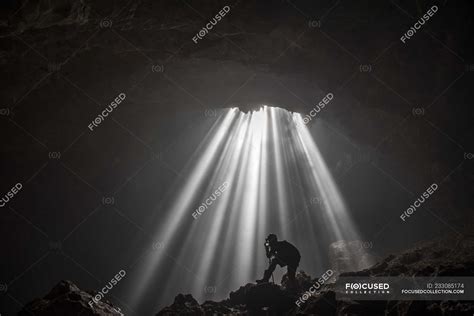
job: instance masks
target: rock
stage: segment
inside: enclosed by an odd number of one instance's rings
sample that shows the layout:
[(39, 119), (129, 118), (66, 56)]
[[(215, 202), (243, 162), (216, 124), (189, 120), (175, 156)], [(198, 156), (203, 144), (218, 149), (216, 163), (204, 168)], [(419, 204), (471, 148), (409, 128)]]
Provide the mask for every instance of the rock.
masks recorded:
[(244, 286), (239, 288), (237, 291), (233, 292), (230, 293), (228, 302), (231, 306), (245, 304), (248, 291), (256, 284), (249, 283)]
[(88, 23), (90, 18), (91, 9), (89, 1), (81, 0), (77, 1), (71, 0), (66, 0), (59, 2), (53, 2), (46, 0), (39, 0), (37, 1), (24, 1), (23, 5), (18, 6), (16, 13), (4, 23), (0, 29), (0, 36), (5, 36), (14, 34), (18, 34), (30, 29), (44, 29), (54, 26), (77, 25), (82, 25)]
[[(434, 316), (449, 315), (474, 315), (474, 303), (450, 301), (446, 302), (434, 301), (366, 301), (336, 300), (332, 282), (323, 285), (318, 291), (297, 307), (295, 301), (317, 281), (302, 271), (298, 271), (296, 275), (298, 286), (297, 294), (286, 290), (287, 276), (283, 276), (281, 286), (275, 284), (267, 283), (258, 285), (250, 283), (231, 293), (228, 299), (220, 302), (214, 302), (208, 301), (200, 306), (205, 315), (258, 315), (276, 313), (285, 314), (293, 312), (297, 315), (330, 315), (372, 316), (385, 315), (389, 316), (402, 315), (430, 315)], [(474, 271), (474, 241), (451, 236), (419, 244), (398, 254), (391, 254), (371, 267), (360, 271), (344, 272), (339, 276), (414, 276), (471, 275)], [(157, 315), (178, 315), (181, 310), (173, 305), (162, 310), (169, 313)], [(333, 248), (338, 249), (355, 246), (339, 243)]]
[[(261, 315), (265, 314), (332, 315), (370, 316), (374, 315), (426, 315), (437, 316), (474, 315), (474, 303), (454, 301), (366, 301), (336, 300), (333, 284), (329, 282), (321, 286), (319, 290), (297, 307), (296, 302), (317, 280), (302, 271), (298, 271), (296, 275), (298, 289), (293, 291), (286, 290), (287, 276), (283, 276), (281, 286), (271, 283), (258, 284), (249, 283), (230, 293), (229, 298), (219, 302), (207, 301), (200, 305), (190, 294), (178, 294), (172, 304), (158, 312), (158, 316), (185, 315), (194, 316), (207, 315)], [(474, 274), (474, 241), (455, 237), (447, 237), (420, 244), (398, 254), (392, 254), (370, 268), (361, 271), (345, 272), (339, 276), (441, 276), (445, 275), (468, 276)], [(80, 315), (84, 316), (121, 315), (109, 302), (101, 301), (92, 308), (88, 305), (94, 294), (82, 291), (71, 281), (61, 281), (42, 299), (38, 299), (28, 303), (18, 315), (24, 316), (33, 314), (39, 316)]]
[(217, 313), (217, 314), (222, 315), (227, 315), (231, 314), (233, 315), (238, 314), (238, 309), (235, 309), (227, 307), (223, 304), (217, 302), (211, 301), (205, 301), (201, 306), (204, 313), (204, 315), (213, 315)]
[[(298, 271), (295, 276), (297, 281), (298, 289), (306, 289), (310, 287), (310, 286), (314, 284), (314, 282), (311, 278), (311, 276), (307, 274), (303, 271)], [(288, 278), (286, 273), (282, 278), (281, 282), (281, 286), (285, 289), (289, 288), (288, 287)]]
[[(338, 307), (339, 311), (337, 312), (341, 315), (347, 315), (374, 316), (385, 315), (385, 312), (390, 310), (387, 305), (387, 301), (347, 301), (345, 302), (339, 302)], [(401, 316), (406, 314), (400, 313)]]
[(339, 240), (329, 245), (329, 257), (331, 268), (336, 274), (349, 271), (358, 271), (371, 267), (376, 261), (376, 257), (370, 251), (371, 243), (356, 240), (352, 241)]
[(324, 291), (314, 297), (311, 297), (306, 305), (301, 312), (307, 315), (335, 315), (337, 308), (336, 296), (334, 291)]
[(370, 268), (360, 271), (342, 273), (341, 276), (443, 276), (469, 276), (474, 274), (474, 240), (463, 237), (452, 236), (438, 238), (432, 241), (421, 243), (396, 255), (390, 255), (380, 262)]
[(32, 315), (41, 316), (57, 316), (70, 315), (93, 316), (105, 316), (124, 315), (119, 310), (110, 303), (103, 300), (95, 304), (94, 303), (92, 308), (89, 304), (93, 297), (94, 293), (85, 292), (79, 289), (72, 281), (62, 280), (42, 299), (37, 299), (25, 305), (23, 309), (18, 314), (18, 316), (28, 316)]
[(174, 303), (170, 306), (164, 309), (157, 314), (157, 316), (178, 315), (184, 315), (193, 316), (204, 315), (204, 311), (195, 299), (189, 294), (184, 295), (180, 294), (175, 297)]
[(270, 313), (280, 311), (288, 311), (296, 307), (295, 304), (297, 297), (285, 291), (279, 286), (275, 284), (271, 283), (264, 283), (251, 287), (247, 292), (245, 304), (249, 310), (258, 313), (264, 310), (268, 310)]

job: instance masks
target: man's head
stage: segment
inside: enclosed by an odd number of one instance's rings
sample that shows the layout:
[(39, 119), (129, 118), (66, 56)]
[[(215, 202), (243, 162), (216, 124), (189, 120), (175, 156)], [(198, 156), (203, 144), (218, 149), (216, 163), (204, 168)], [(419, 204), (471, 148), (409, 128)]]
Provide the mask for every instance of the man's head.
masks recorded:
[(266, 239), (266, 244), (267, 242), (270, 246), (271, 245), (275, 244), (278, 240), (276, 235), (274, 234), (269, 234)]

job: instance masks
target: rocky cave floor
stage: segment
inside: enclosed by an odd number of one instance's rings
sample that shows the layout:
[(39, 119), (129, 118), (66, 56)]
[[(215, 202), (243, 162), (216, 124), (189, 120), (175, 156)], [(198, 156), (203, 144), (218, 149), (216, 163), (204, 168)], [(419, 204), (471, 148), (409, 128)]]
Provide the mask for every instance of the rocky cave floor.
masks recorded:
[[(189, 294), (178, 294), (171, 305), (158, 312), (156, 316), (175, 315), (434, 315), (474, 315), (474, 302), (460, 301), (366, 301), (336, 300), (336, 295), (331, 283), (323, 285), (320, 290), (298, 308), (295, 303), (296, 299), (317, 281), (302, 271), (296, 274), (301, 292), (297, 295), (288, 293), (285, 289), (285, 276), (281, 286), (269, 283), (260, 285), (249, 283), (230, 293), (228, 298), (220, 302), (208, 301), (200, 304)], [(370, 268), (361, 271), (341, 273), (341, 276), (468, 276), (474, 275), (474, 236), (449, 236), (416, 245), (412, 248), (397, 254), (391, 254)], [(92, 308), (87, 304), (96, 293), (80, 290), (72, 281), (60, 281), (45, 297), (28, 303), (18, 315), (23, 316), (34, 314), (38, 316), (49, 315), (122, 315), (113, 304), (104, 299)]]

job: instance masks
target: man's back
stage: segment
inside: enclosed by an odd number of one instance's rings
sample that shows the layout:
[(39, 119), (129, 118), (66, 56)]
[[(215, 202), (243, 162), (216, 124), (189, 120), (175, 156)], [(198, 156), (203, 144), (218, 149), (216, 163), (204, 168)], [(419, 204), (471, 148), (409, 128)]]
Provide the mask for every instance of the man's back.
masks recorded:
[(300, 257), (301, 257), (299, 252), (297, 248), (293, 245), (285, 240), (281, 241), (276, 242), (275, 250), (275, 256), (282, 261), (286, 263), (293, 262), (296, 260), (299, 261)]

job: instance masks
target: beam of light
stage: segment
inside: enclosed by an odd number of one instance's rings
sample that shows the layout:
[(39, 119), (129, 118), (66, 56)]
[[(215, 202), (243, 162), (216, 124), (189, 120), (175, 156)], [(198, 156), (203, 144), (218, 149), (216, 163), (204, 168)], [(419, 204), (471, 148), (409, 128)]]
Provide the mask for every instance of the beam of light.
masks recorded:
[[(191, 157), (185, 169), (187, 176), (174, 195), (154, 236), (165, 245), (164, 251), (151, 254), (141, 265), (141, 273), (134, 288), (132, 305), (138, 305), (150, 282), (158, 277), (165, 285), (157, 300), (163, 299), (170, 303), (176, 293), (192, 291), (193, 296), (198, 299), (223, 299), (231, 291), (246, 283), (251, 282), (262, 275), (266, 260), (263, 247), (263, 242), (267, 234), (272, 232), (300, 246), (309, 244), (313, 248), (302, 254), (303, 260), (301, 266), (313, 273), (320, 273), (324, 266), (320, 258), (328, 256), (322, 245), (339, 240), (361, 240), (337, 186), (308, 128), (302, 122), (301, 116), (283, 109), (264, 106), (260, 110), (244, 113), (235, 108), (229, 109), (220, 117)], [(224, 182), (230, 183), (228, 189), (215, 199), (210, 207), (196, 219), (190, 214)], [(317, 207), (310, 207), (307, 203), (315, 194), (321, 197), (322, 204)], [(172, 259), (177, 265), (174, 269), (165, 268), (164, 262), (170, 259), (167, 253), (172, 253)], [(216, 296), (209, 295), (204, 289), (216, 287)]]
[[(199, 157), (196, 157), (197, 162), (188, 177), (186, 182), (175, 199), (170, 211), (165, 214), (166, 217), (155, 235), (154, 239), (161, 242), (165, 245), (176, 233), (178, 224), (189, 216), (188, 212), (192, 209), (191, 203), (197, 190), (204, 178), (205, 173), (211, 168), (214, 155), (220, 144), (224, 141), (224, 137), (237, 113), (236, 109), (231, 109), (226, 113), (224, 117), (219, 119), (209, 132), (202, 143), (208, 147), (198, 146)], [(132, 296), (132, 302), (138, 301), (144, 290), (146, 290), (147, 285), (152, 279), (153, 272), (159, 270), (162, 263), (161, 254), (157, 252), (153, 253), (149, 263), (143, 267), (143, 271)]]
[(338, 240), (352, 240), (358, 237), (358, 233), (355, 231), (355, 227), (348, 213), (347, 208), (342, 197), (328, 168), (323, 159), (321, 154), (308, 129), (302, 123), (301, 115), (293, 113), (293, 118), (297, 132), (297, 141), (304, 159), (307, 166), (308, 175), (307, 179), (312, 187), (318, 191), (321, 195), (323, 206), (322, 208), (327, 227), (330, 227), (332, 232)]
[[(319, 193), (321, 198), (320, 216), (312, 222), (322, 219), (325, 227), (325, 234), (333, 241), (360, 241), (360, 234), (355, 226), (342, 196), (339, 191), (335, 182), (319, 150), (308, 129), (302, 122), (302, 116), (293, 112), (293, 121), (296, 127), (296, 131), (300, 156), (300, 161), (306, 161), (308, 175), (305, 180), (309, 183), (310, 188), (316, 189)], [(365, 255), (365, 250), (359, 247), (353, 248), (347, 247), (345, 255), (349, 261), (348, 263), (354, 270), (362, 266), (365, 268), (375, 263)]]
[[(205, 241), (207, 246), (202, 254), (203, 259), (198, 263), (197, 272), (198, 275), (202, 275), (203, 280), (209, 280), (211, 271), (210, 266), (219, 265), (216, 261), (220, 259), (220, 257), (215, 255), (221, 241), (221, 237), (224, 233), (225, 229), (225, 219), (229, 216), (230, 202), (230, 194), (222, 196), (222, 203), (219, 203), (215, 210), (215, 216), (212, 217), (212, 222), (211, 226), (216, 228), (210, 231)], [(240, 155), (243, 153), (242, 149), (243, 143), (238, 141), (243, 137), (242, 131), (244, 131), (248, 122), (244, 120), (243, 115), (240, 115), (236, 127), (235, 131), (229, 140), (229, 146), (235, 146), (234, 148), (238, 155), (233, 155), (236, 153), (232, 150), (226, 150), (225, 155), (226, 165), (222, 167), (228, 172), (230, 181), (233, 184), (239, 165)], [(197, 292), (202, 291), (204, 284), (195, 281), (193, 288), (193, 292)]]
[(259, 191), (261, 178), (260, 178), (262, 146), (263, 128), (266, 124), (266, 110), (261, 110), (250, 115), (249, 122), (249, 128), (247, 132), (245, 144), (246, 157), (244, 157), (244, 162), (242, 178), (237, 189), (242, 197), (241, 207), (238, 224), (237, 222), (240, 237), (236, 240), (238, 244), (236, 252), (240, 254), (236, 261), (239, 268), (234, 275), (236, 280), (248, 280), (251, 276), (250, 272), (255, 265), (252, 259), (254, 256), (253, 250), (256, 239), (258, 212), (265, 213), (265, 209), (258, 209), (259, 196), (264, 195)]
[(277, 120), (279, 117), (277, 113), (280, 109), (277, 109), (272, 107), (270, 111), (271, 123), (271, 132), (273, 143), (273, 148), (272, 157), (274, 161), (276, 173), (275, 174), (276, 178), (277, 192), (278, 206), (277, 204), (278, 211), (279, 223), (283, 228), (282, 232), (284, 236), (288, 234), (288, 226), (284, 224), (286, 220), (285, 212), (288, 208), (288, 199), (287, 195), (288, 189), (284, 180), (286, 170), (285, 170), (284, 166), (286, 162), (286, 153), (282, 155), (281, 135), (279, 134), (280, 130), (278, 129), (279, 123)]

